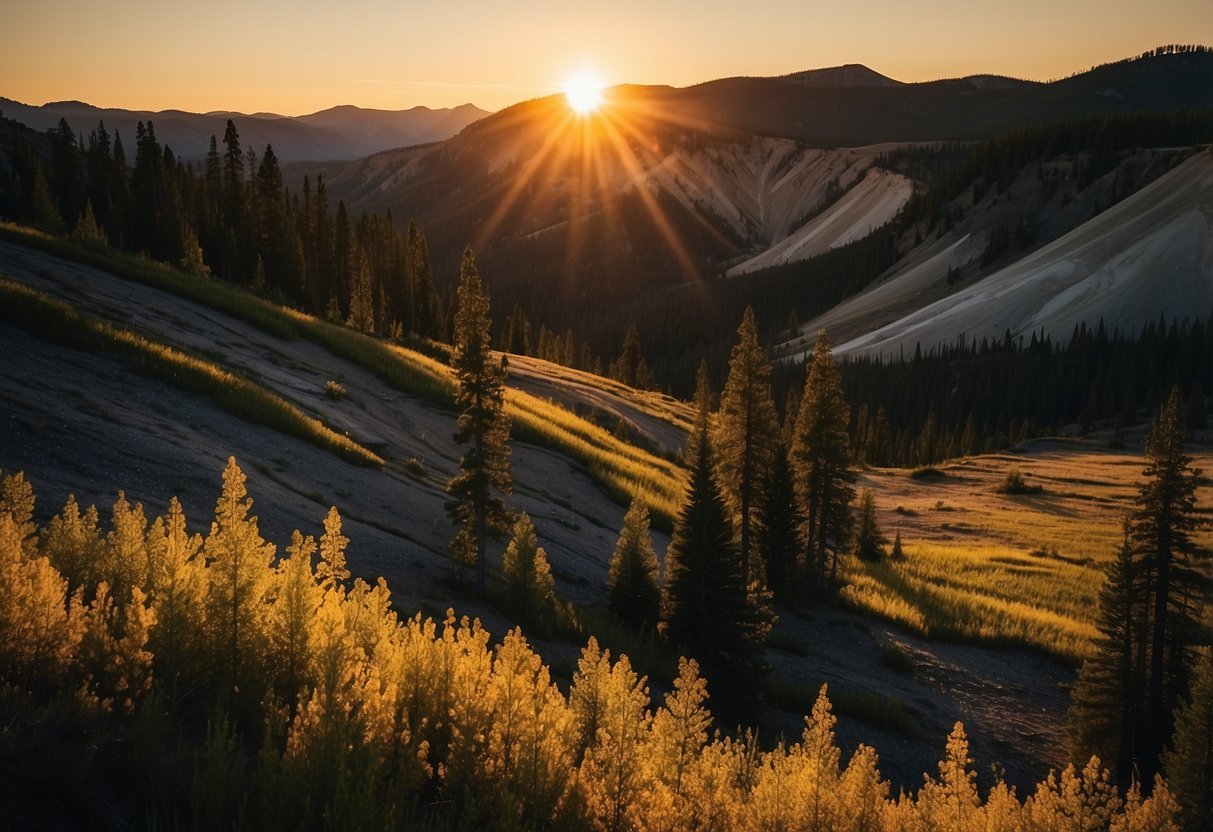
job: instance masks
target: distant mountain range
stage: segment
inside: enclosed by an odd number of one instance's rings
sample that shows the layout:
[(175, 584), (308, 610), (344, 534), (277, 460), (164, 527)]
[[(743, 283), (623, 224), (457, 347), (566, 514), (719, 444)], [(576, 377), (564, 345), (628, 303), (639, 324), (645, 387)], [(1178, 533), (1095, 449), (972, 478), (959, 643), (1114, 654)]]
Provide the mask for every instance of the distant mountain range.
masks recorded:
[(34, 106), (0, 97), (0, 114), (39, 131), (57, 126), (62, 117), (76, 132), (86, 135), (103, 121), (108, 131), (118, 130), (128, 147), (133, 148), (137, 122), (153, 122), (158, 140), (188, 162), (205, 157), (211, 135), (221, 140), (229, 117), (235, 123), (244, 147), (252, 147), (260, 154), (269, 143), (282, 162), (352, 160), (388, 149), (440, 141), (453, 136), (469, 124), (490, 114), (469, 103), (449, 109), (432, 109), (420, 106), (405, 110), (377, 110), (345, 105), (294, 118), (270, 113), (245, 114), (230, 112), (192, 113), (176, 110), (153, 112), (97, 107), (78, 101), (63, 101)]
[[(887, 353), (954, 339), (1044, 327), (1070, 330), (1085, 314), (1126, 329), (1182, 310), (1186, 296), (1204, 313), (1213, 298), (1213, 173), (1196, 145), (1213, 141), (1213, 50), (1170, 47), (1045, 83), (987, 74), (907, 84), (855, 63), (771, 78), (733, 77), (687, 87), (621, 86), (608, 90), (601, 112), (577, 118), (560, 95), (523, 102), (490, 115), (468, 105), (450, 110), (369, 111), (344, 106), (299, 118), (233, 115), (245, 147), (273, 143), (291, 188), (323, 175), (330, 205), (342, 200), (349, 215), (388, 211), (402, 229), (412, 219), (424, 233), (440, 284), (449, 286), (463, 250), (471, 244), (501, 318), (518, 302), (534, 323), (562, 333), (569, 326), (603, 355), (610, 355), (630, 322), (637, 322), (653, 357), (666, 357), (668, 378), (690, 378), (704, 346), (721, 350), (746, 305), (752, 303), (781, 355), (794, 356), (826, 325), (848, 352)], [(36, 108), (0, 100), (2, 114), (42, 130), (62, 117), (85, 134), (101, 119), (132, 138), (135, 120), (153, 118), (158, 137), (187, 159), (201, 157), (211, 133), (221, 137), (228, 114), (132, 113), (68, 102)], [(1002, 144), (974, 163), (972, 143), (998, 139)], [(1138, 291), (1161, 276), (1181, 289)], [(805, 326), (780, 332), (793, 309)], [(990, 312), (1014, 296), (1014, 310)], [(966, 314), (944, 312), (963, 301)]]
[[(449, 140), (433, 146), (390, 151), (352, 163), (294, 166), (287, 177), (324, 174), (331, 199), (344, 199), (351, 212), (391, 210), (398, 223), (414, 219), (428, 236), (436, 262), (455, 262), (466, 244), (526, 284), (521, 296), (549, 298), (587, 281), (622, 280), (651, 287), (791, 262), (855, 239), (894, 214), (912, 190), (904, 178), (867, 170), (883, 152), (912, 143), (974, 141), (1077, 118), (1213, 107), (1213, 52), (1163, 53), (1106, 65), (1057, 81), (1042, 84), (988, 75), (907, 85), (859, 65), (808, 71), (780, 78), (728, 78), (685, 88), (626, 86), (609, 90), (606, 108), (587, 125), (574, 121), (560, 96), (524, 102), (485, 118)], [(828, 230), (806, 225), (854, 186), (859, 186), (847, 203), (852, 228), (831, 213)], [(649, 215), (659, 204), (668, 233), (656, 233)], [(679, 257), (670, 235), (681, 240), (690, 257)], [(798, 235), (813, 241), (784, 243)]]

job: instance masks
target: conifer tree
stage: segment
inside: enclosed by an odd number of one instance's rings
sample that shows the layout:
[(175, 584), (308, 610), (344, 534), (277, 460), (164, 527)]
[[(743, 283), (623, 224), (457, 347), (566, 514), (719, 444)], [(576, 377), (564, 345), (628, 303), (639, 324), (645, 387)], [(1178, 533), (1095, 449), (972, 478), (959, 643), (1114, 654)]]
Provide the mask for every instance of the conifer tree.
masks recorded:
[(288, 707), (293, 708), (297, 705), (304, 683), (309, 652), (308, 638), (311, 621), (321, 601), (322, 593), (312, 567), (312, 558), (316, 550), (316, 541), (310, 536), (305, 537), (295, 529), (285, 558), (279, 561), (274, 576), (273, 606), (270, 615), (268, 631), (269, 660), (277, 693)]
[(508, 320), (503, 339), (503, 349), (511, 353), (519, 355), (529, 355), (531, 351), (531, 329), (530, 324), (519, 303), (516, 303)]
[(649, 510), (641, 499), (634, 498), (628, 511), (610, 564), (608, 578), (608, 608), (631, 627), (653, 626), (658, 620), (660, 608), (659, 564), (651, 542)]
[(79, 593), (70, 593), (68, 583), (46, 557), (33, 557), (25, 548), (20, 518), (10, 511), (0, 510), (0, 592), (5, 600), (0, 606), (0, 678), (24, 688), (39, 680), (45, 684), (55, 685), (72, 670), (84, 628), (84, 614)]
[(347, 325), (363, 333), (369, 333), (375, 331), (375, 321), (372, 294), (372, 278), (365, 259), (361, 253), (356, 253), (352, 267), (351, 265), (349, 311)]
[(175, 694), (181, 674), (186, 674), (201, 661), (204, 606), (207, 577), (202, 559), (199, 555), (202, 545), (201, 536), (187, 533), (184, 511), (175, 496), (170, 503), (168, 513), (156, 519), (147, 532), (148, 573), (144, 583), (156, 610), (157, 622), (151, 634), (150, 647), (156, 658), (158, 679), (171, 697)]
[(508, 439), (509, 423), (504, 408), (505, 369), (491, 351), (489, 300), (482, 287), (472, 252), (468, 248), (463, 258), (456, 316), (452, 363), (458, 383), (456, 405), (461, 409), (455, 441), (469, 446), (460, 461), (461, 472), (447, 484), (447, 491), (453, 498), (447, 505), (448, 512), (460, 528), (453, 544), (457, 563), (476, 566), (476, 590), (483, 596), (487, 571), (487, 538), (490, 531), (503, 529), (508, 521), (508, 514), (500, 495), (511, 493), (511, 483)]
[(642, 353), (640, 339), (636, 325), (632, 323), (626, 332), (620, 355), (611, 365), (610, 372), (611, 377), (625, 384), (640, 389), (646, 389), (652, 385), (651, 373)]
[(534, 526), (528, 515), (524, 511), (514, 525), (514, 535), (504, 553), (502, 569), (506, 585), (508, 603), (515, 616), (546, 630), (552, 622), (556, 601), (554, 581), (544, 549), (539, 547)]
[(336, 506), (330, 506), (323, 525), (324, 530), (319, 543), (319, 559), (315, 571), (315, 578), (322, 589), (326, 590), (338, 586), (351, 576), (346, 564), (345, 551), (350, 539), (342, 533), (342, 521)]
[(840, 373), (831, 351), (828, 335), (823, 329), (818, 336), (798, 412), (792, 448), (792, 458), (796, 469), (797, 489), (805, 519), (806, 567), (810, 587), (818, 592), (825, 591), (832, 578), (837, 556), (850, 532), (850, 506), (854, 493), (848, 433), (849, 409), (842, 387)]
[(1163, 755), (1163, 766), (1169, 787), (1180, 804), (1188, 829), (1205, 830), (1213, 828), (1213, 653), (1205, 649), (1197, 665), (1188, 698), (1176, 713), (1173, 746)]
[(1144, 734), (1139, 752), (1143, 782), (1151, 782), (1158, 769), (1158, 757), (1170, 738), (1172, 713), (1188, 683), (1190, 672), (1190, 652), (1195, 639), (1204, 580), (1193, 568), (1194, 549), (1189, 535), (1196, 528), (1195, 495), (1201, 472), (1191, 467), (1192, 458), (1184, 453), (1185, 413), (1180, 391), (1176, 385), (1161, 412), (1145, 447), (1149, 462), (1144, 472), (1147, 479), (1139, 489), (1138, 508), (1133, 518), (1132, 535), (1136, 545), (1135, 571), (1139, 580), (1147, 581), (1152, 591), (1147, 675), (1145, 689)]
[(587, 811), (595, 828), (607, 832), (618, 832), (632, 828), (643, 810), (639, 799), (644, 786), (644, 763), (642, 751), (647, 743), (652, 719), (649, 709), (649, 693), (645, 677), (638, 676), (633, 670), (627, 657), (621, 655), (602, 680), (602, 699), (595, 737), (586, 754), (581, 770)]
[(700, 408), (688, 444), (689, 483), (666, 556), (663, 613), (669, 639), (686, 647), (698, 661), (717, 691), (719, 700), (734, 705), (752, 689), (758, 647), (770, 632), (770, 617), (754, 607), (744, 576), (724, 502), (714, 478), (713, 452), (708, 425), (710, 392), (708, 386), (706, 364), (701, 364), (698, 375), (696, 399)]
[(59, 515), (53, 517), (41, 535), (40, 546), (42, 552), (59, 573), (66, 579), (71, 590), (85, 586), (90, 591), (104, 576), (99, 570), (104, 561), (97, 556), (102, 540), (98, 524), (98, 514), (95, 506), (90, 506), (82, 513), (74, 495), (69, 494), (68, 499)]
[(1140, 630), (1141, 611), (1144, 607), (1134, 578), (1133, 549), (1129, 526), (1126, 521), (1124, 542), (1116, 559), (1108, 565), (1099, 595), (1096, 625), (1099, 633), (1092, 652), (1085, 660), (1077, 677), (1068, 716), (1073, 760), (1080, 761), (1094, 755), (1112, 765), (1122, 786), (1129, 785), (1136, 755), (1143, 682), (1137, 670), (1137, 658), (1144, 634)]
[(747, 307), (738, 330), (739, 341), (732, 350), (728, 377), (721, 399), (714, 438), (717, 455), (717, 476), (736, 531), (744, 574), (749, 582), (760, 576), (756, 568), (761, 564), (751, 562), (752, 551), (761, 531), (760, 510), (770, 473), (774, 445), (778, 436), (779, 426), (771, 391), (771, 367), (761, 344), (752, 307)]
[[(692, 768), (707, 741), (712, 719), (705, 705), (708, 696), (707, 683), (700, 675), (697, 663), (692, 659), (680, 657), (673, 690), (665, 694), (664, 706), (654, 715), (649, 751), (645, 756), (651, 768), (651, 777), (664, 783), (676, 798), (681, 797), (688, 791), (688, 782)], [(675, 807), (684, 810), (678, 814), (685, 814), (685, 807)]]
[(214, 676), (221, 691), (228, 693), (240, 690), (249, 677), (258, 672), (254, 668), (261, 652), (261, 607), (275, 547), (261, 538), (256, 517), (248, 517), (252, 504), (245, 487), (246, 477), (230, 456), (223, 475), (223, 488), (216, 505), (215, 519), (204, 542), (203, 552), (209, 564), (207, 571), (206, 616), (208, 636), (212, 651)]
[(962, 724), (957, 722), (948, 738), (944, 760), (939, 761), (939, 779), (927, 778), (918, 795), (918, 812), (926, 829), (949, 830), (953, 832), (977, 832), (982, 828), (981, 803), (976, 784), (976, 773), (972, 768), (973, 761), (968, 754), (968, 741)]
[(855, 549), (856, 556), (862, 560), (869, 561), (877, 561), (883, 559), (886, 540), (881, 533), (877, 522), (874, 498), (870, 489), (865, 488), (861, 491)]
[(9, 514), (15, 523), (15, 530), (24, 547), (32, 548), (34, 535), (37, 527), (33, 520), (33, 516), (36, 500), (31, 484), (25, 480), (24, 472), (8, 475), (0, 479), (0, 514)]
[(430, 262), (426, 239), (411, 220), (405, 239), (406, 273), (408, 278), (410, 319), (405, 325), (413, 332), (426, 338), (440, 339), (444, 337), (438, 298), (434, 285), (432, 266)]
[(796, 496), (794, 475), (786, 444), (781, 438), (774, 443), (769, 479), (761, 508), (762, 522), (758, 548), (763, 557), (767, 582), (776, 599), (786, 600), (796, 593), (797, 582), (797, 558), (801, 548), (799, 532), (802, 521)]

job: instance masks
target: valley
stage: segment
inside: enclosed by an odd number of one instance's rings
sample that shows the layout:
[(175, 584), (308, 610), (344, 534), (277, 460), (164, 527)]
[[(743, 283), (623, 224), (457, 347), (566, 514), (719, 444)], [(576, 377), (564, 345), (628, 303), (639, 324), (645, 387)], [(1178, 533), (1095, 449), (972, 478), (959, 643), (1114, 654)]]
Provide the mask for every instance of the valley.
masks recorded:
[[(1018, 80), (1000, 69), (905, 83), (861, 64), (718, 77), (689, 85), (609, 84), (590, 66), (490, 112), (473, 106), (398, 108), (393, 90), (521, 88), (400, 78), (386, 65), (338, 83), (388, 107), (337, 106), (304, 115), (104, 109), (70, 99), (35, 107), (0, 98), (0, 696), (0, 814), (22, 828), (661, 830), (1056, 830), (1080, 816), (1091, 832), (1200, 832), (1213, 821), (1208, 735), (1213, 717), (1213, 47), (1171, 44), (1051, 80)], [(407, 36), (393, 53), (404, 63), (423, 44)]]
[[(885, 532), (901, 534), (908, 560), (885, 571), (849, 566), (845, 597), (854, 611), (781, 609), (774, 646), (766, 651), (783, 705), (770, 711), (771, 724), (794, 733), (805, 698), (826, 681), (839, 702), (880, 702), (892, 716), (843, 715), (839, 730), (844, 747), (862, 740), (880, 747), (884, 774), (909, 787), (937, 756), (939, 738), (957, 718), (969, 724), (974, 756), (1003, 766), (1010, 781), (1026, 788), (1064, 761), (1064, 713), (1073, 664), (1093, 634), (1090, 615), (1097, 571), (1116, 549), (1120, 517), (1134, 505), (1133, 483), (1142, 466), (1140, 451), (1102, 452), (1088, 442), (1031, 443), (1008, 454), (955, 461), (934, 478), (914, 479), (895, 469), (869, 469), (859, 483), (874, 490)], [(28, 248), (10, 238), (0, 244), (0, 274), (145, 336), (208, 357), (279, 394), (387, 459), (383, 471), (361, 468), (285, 435), (237, 419), (199, 397), (134, 372), (120, 362), (59, 347), (3, 323), (4, 343), (14, 357), (4, 368), (5, 471), (23, 470), (36, 489), (40, 517), (56, 511), (70, 493), (105, 512), (119, 488), (155, 512), (177, 495), (191, 520), (209, 515), (222, 462), (233, 454), (245, 469), (264, 534), (281, 545), (293, 529), (314, 530), (330, 504), (343, 513), (354, 574), (388, 580), (396, 609), (440, 616), (448, 601), (450, 524), (443, 511), (443, 484), (456, 472), (452, 410), (429, 397), (387, 387), (375, 374), (305, 339), (279, 336), (183, 297)], [(608, 563), (625, 507), (590, 476), (583, 460), (518, 439), (512, 443), (516, 491), (510, 503), (532, 517), (555, 574), (559, 595), (591, 609), (601, 607)], [(510, 386), (612, 422), (622, 418), (642, 441), (666, 454), (682, 450), (690, 417), (685, 406), (537, 359), (511, 355)], [(1039, 498), (1009, 498), (994, 494), (995, 486), (1014, 467), (1045, 487)], [(463, 595), (456, 609), (479, 617), (495, 636), (510, 626), (500, 609)], [(574, 640), (539, 641), (535, 645), (553, 666), (567, 666), (581, 646)], [(934, 583), (957, 597), (948, 622), (931, 617), (940, 600), (919, 594)], [(913, 669), (893, 671), (883, 657), (887, 650), (903, 651)], [(323, 392), (330, 379), (346, 390), (338, 400)], [(670, 538), (656, 531), (654, 545), (662, 553)], [(663, 661), (648, 672), (673, 672)], [(1213, 452), (1197, 456), (1208, 469)]]

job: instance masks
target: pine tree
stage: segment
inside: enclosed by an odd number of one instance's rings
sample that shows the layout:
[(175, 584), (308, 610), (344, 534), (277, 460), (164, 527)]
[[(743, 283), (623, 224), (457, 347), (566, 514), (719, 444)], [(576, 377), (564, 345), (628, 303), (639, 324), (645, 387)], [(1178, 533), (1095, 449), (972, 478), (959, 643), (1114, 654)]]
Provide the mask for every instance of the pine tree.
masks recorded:
[(856, 535), (855, 552), (856, 556), (862, 560), (875, 562), (884, 558), (884, 546), (887, 541), (881, 533), (877, 522), (874, 498), (871, 489), (864, 488), (861, 493), (859, 506), (858, 527)]
[(824, 330), (818, 336), (811, 364), (807, 372), (803, 396), (798, 412), (792, 449), (792, 457), (797, 477), (797, 489), (805, 519), (806, 567), (810, 587), (818, 592), (825, 591), (832, 580), (838, 554), (844, 546), (850, 530), (850, 505), (854, 495), (854, 474), (851, 464), (848, 436), (849, 410), (842, 387), (840, 373), (831, 351), (828, 336)]
[(732, 350), (727, 381), (722, 396), (713, 440), (717, 453), (717, 477), (737, 535), (743, 569), (748, 582), (759, 578), (758, 563), (751, 564), (752, 550), (761, 531), (760, 512), (766, 484), (769, 480), (774, 445), (778, 437), (779, 427), (771, 391), (771, 367), (759, 339), (753, 308), (747, 307), (738, 330), (739, 342)]
[(649, 694), (645, 677), (639, 677), (633, 670), (627, 657), (621, 655), (601, 682), (601, 709), (593, 742), (588, 748), (581, 770), (585, 794), (586, 809), (593, 822), (593, 828), (607, 832), (617, 832), (634, 828), (633, 816), (640, 816), (643, 811), (640, 799), (644, 785), (644, 762), (642, 752), (648, 741), (652, 717), (648, 710)]
[(754, 607), (747, 586), (724, 502), (713, 475), (713, 452), (709, 431), (707, 364), (700, 364), (696, 397), (700, 409), (688, 443), (689, 484), (666, 556), (663, 613), (669, 639), (688, 648), (717, 690), (719, 700), (734, 705), (752, 693), (758, 646), (765, 640), (771, 625), (770, 617)]
[(515, 616), (543, 630), (549, 629), (553, 621), (556, 601), (554, 581), (545, 552), (538, 544), (535, 528), (529, 516), (524, 512), (519, 517), (514, 526), (514, 535), (504, 553), (502, 570), (505, 581), (509, 607)]
[(504, 350), (517, 355), (529, 355), (531, 351), (531, 329), (530, 324), (519, 303), (515, 303), (513, 310), (507, 322), (502, 344)]
[(409, 291), (409, 317), (406, 328), (425, 338), (442, 339), (445, 335), (426, 240), (411, 220), (405, 239), (406, 272)]
[(230, 456), (223, 474), (223, 488), (216, 505), (215, 519), (202, 547), (207, 563), (206, 622), (213, 660), (213, 671), (219, 690), (229, 694), (247, 688), (246, 681), (260, 671), (257, 664), (261, 651), (262, 603), (275, 547), (261, 538), (256, 517), (248, 517), (253, 502), (248, 499), (244, 474)]
[(1163, 756), (1163, 766), (1169, 786), (1182, 808), (1188, 829), (1205, 830), (1213, 828), (1213, 653), (1206, 649), (1198, 662), (1188, 698), (1175, 715), (1175, 728), (1172, 746)]
[(1192, 458), (1184, 453), (1185, 414), (1178, 386), (1174, 387), (1146, 444), (1148, 463), (1144, 473), (1148, 480), (1139, 488), (1138, 509), (1133, 518), (1132, 535), (1136, 545), (1135, 570), (1139, 579), (1147, 581), (1152, 591), (1150, 622), (1143, 739), (1139, 750), (1143, 782), (1150, 782), (1158, 768), (1158, 756), (1170, 739), (1172, 713), (1188, 683), (1190, 672), (1190, 653), (1196, 634), (1203, 580), (1193, 567), (1194, 548), (1189, 536), (1196, 527), (1195, 494), (1201, 472), (1191, 467)]
[(482, 287), (472, 253), (468, 248), (463, 258), (457, 308), (452, 363), (458, 383), (456, 405), (461, 409), (455, 441), (470, 446), (460, 460), (461, 473), (447, 483), (447, 491), (453, 498), (447, 505), (448, 512), (460, 528), (453, 545), (457, 562), (476, 565), (476, 589), (483, 597), (487, 571), (487, 536), (491, 530), (504, 530), (509, 515), (499, 494), (510, 494), (511, 484), (508, 438), (509, 424), (504, 408), (505, 369), (491, 351), (489, 300)]
[(630, 626), (637, 627), (654, 625), (658, 619), (660, 608), (659, 564), (651, 542), (649, 512), (642, 499), (634, 498), (628, 511), (610, 564), (608, 578), (608, 604), (610, 611)]
[(801, 547), (798, 532), (802, 522), (797, 504), (794, 475), (786, 445), (782, 439), (777, 439), (774, 446), (769, 478), (761, 509), (762, 522), (758, 548), (763, 557), (767, 582), (776, 599), (786, 600), (794, 594), (797, 586), (797, 557)]
[(645, 382), (649, 381), (649, 372), (642, 353), (639, 335), (635, 322), (629, 326), (625, 336), (620, 355), (611, 365), (610, 374), (612, 378), (632, 387), (643, 388)]
[(926, 829), (950, 830), (948, 832), (977, 832), (981, 827), (981, 803), (976, 784), (976, 772), (971, 768), (973, 761), (968, 754), (968, 741), (962, 724), (957, 722), (948, 738), (945, 757), (939, 762), (939, 779), (927, 778), (918, 795), (918, 810)]
[(324, 530), (319, 543), (319, 559), (315, 571), (315, 578), (320, 587), (325, 590), (340, 586), (351, 575), (346, 563), (345, 551), (350, 539), (342, 533), (342, 521), (336, 506), (330, 506), (323, 525)]
[(1124, 542), (1116, 559), (1108, 565), (1098, 601), (1097, 626), (1099, 633), (1092, 652), (1083, 663), (1074, 688), (1068, 717), (1073, 759), (1077, 762), (1095, 755), (1113, 765), (1122, 786), (1127, 786), (1133, 773), (1133, 762), (1136, 756), (1136, 734), (1142, 689), (1142, 681), (1136, 671), (1135, 656), (1143, 635), (1136, 627), (1142, 607), (1135, 584), (1133, 570), (1133, 549), (1129, 526), (1126, 522)]
[(156, 611), (156, 626), (151, 632), (150, 648), (156, 657), (157, 673), (161, 685), (172, 697), (177, 689), (179, 674), (187, 674), (198, 665), (202, 652), (202, 640), (206, 578), (203, 561), (199, 554), (202, 546), (201, 536), (187, 533), (184, 511), (175, 496), (170, 503), (168, 513), (156, 519), (147, 532), (148, 573), (144, 584)]
[(372, 297), (372, 278), (365, 259), (358, 251), (351, 266), (349, 312), (346, 325), (363, 333), (369, 333), (375, 330), (374, 308)]

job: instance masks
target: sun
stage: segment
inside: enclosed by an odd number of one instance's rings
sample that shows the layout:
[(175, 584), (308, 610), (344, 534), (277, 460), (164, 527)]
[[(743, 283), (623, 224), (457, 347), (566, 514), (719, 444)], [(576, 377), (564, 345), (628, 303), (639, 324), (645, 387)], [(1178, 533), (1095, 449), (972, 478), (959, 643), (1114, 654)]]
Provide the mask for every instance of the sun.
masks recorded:
[(567, 79), (564, 85), (564, 93), (569, 106), (577, 113), (581, 115), (587, 115), (597, 110), (602, 103), (604, 85), (600, 77), (591, 70), (581, 70)]

